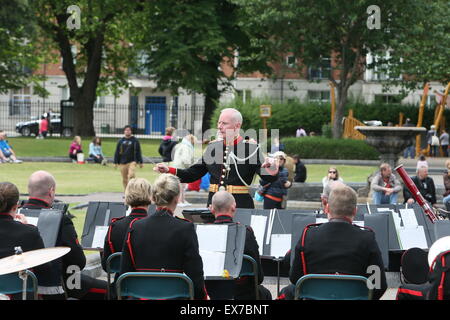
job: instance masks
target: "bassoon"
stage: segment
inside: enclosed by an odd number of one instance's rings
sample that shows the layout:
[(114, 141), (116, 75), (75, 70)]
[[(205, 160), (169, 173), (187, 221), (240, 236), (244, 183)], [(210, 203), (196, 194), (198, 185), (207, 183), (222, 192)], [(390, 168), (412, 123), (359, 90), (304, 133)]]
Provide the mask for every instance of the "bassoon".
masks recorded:
[(409, 176), (403, 166), (403, 164), (401, 164), (394, 169), (400, 176), (408, 189), (411, 193), (417, 203), (421, 206), (425, 213), (431, 221), (433, 223), (439, 219), (433, 209), (430, 205), (424, 198), (413, 181)]

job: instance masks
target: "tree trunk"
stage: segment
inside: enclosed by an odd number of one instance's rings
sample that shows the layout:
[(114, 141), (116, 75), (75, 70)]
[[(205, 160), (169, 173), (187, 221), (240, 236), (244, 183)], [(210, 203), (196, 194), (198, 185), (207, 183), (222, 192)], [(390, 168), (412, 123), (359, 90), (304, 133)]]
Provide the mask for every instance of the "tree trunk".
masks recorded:
[(91, 94), (83, 94), (78, 97), (79, 98), (74, 100), (74, 106), (75, 110), (74, 115), (74, 135), (80, 135), (78, 136), (88, 137), (95, 136), (95, 132), (93, 124), (93, 108), (96, 96)]
[(338, 139), (342, 137), (343, 129), (343, 123), (342, 121), (344, 116), (345, 106), (347, 102), (348, 98), (348, 85), (339, 83), (337, 87), (338, 94), (336, 107), (334, 121), (332, 130), (333, 136), (333, 138)]

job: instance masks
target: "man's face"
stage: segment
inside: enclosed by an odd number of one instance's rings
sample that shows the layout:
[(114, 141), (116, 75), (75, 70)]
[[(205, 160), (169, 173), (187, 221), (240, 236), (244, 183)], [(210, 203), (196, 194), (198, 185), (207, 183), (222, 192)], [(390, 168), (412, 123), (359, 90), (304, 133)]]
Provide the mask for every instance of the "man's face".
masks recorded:
[(392, 172), (391, 168), (384, 168), (382, 171), (382, 175), (384, 178), (388, 178), (391, 174)]
[(237, 135), (241, 126), (241, 124), (236, 122), (236, 121), (233, 117), (233, 113), (231, 112), (225, 111), (220, 115), (217, 126), (218, 130), (219, 133), (222, 138), (226, 140), (230, 140), (234, 139)]
[(425, 180), (423, 179), (427, 178), (428, 174), (428, 169), (424, 168), (420, 168), (422, 169), (419, 169), (418, 174), (418, 176), (420, 180)]
[(127, 137), (131, 137), (132, 133), (131, 129), (129, 128), (125, 128), (124, 131), (124, 135)]
[(6, 136), (6, 134), (4, 133), (0, 133), (0, 140), (5, 140)]

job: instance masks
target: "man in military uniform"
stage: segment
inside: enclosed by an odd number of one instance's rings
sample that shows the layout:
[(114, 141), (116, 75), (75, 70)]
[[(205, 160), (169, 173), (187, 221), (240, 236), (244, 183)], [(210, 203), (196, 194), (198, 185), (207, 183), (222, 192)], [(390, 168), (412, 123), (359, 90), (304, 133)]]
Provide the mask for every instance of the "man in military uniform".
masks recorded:
[(254, 208), (254, 203), (252, 198), (249, 193), (249, 188), (256, 173), (262, 177), (265, 181), (272, 182), (277, 180), (278, 168), (277, 163), (264, 158), (259, 145), (244, 140), (239, 133), (242, 123), (242, 115), (236, 109), (228, 108), (221, 111), (218, 123), (218, 132), (219, 140), (214, 141), (209, 144), (201, 159), (195, 164), (189, 168), (185, 169), (178, 169), (169, 167), (162, 163), (156, 165), (154, 170), (161, 173), (170, 173), (179, 177), (182, 183), (189, 183), (197, 180), (204, 176), (208, 171), (211, 175), (208, 201), (207, 205), (211, 204), (211, 200), (214, 193), (220, 190), (225, 190), (232, 194), (236, 200), (237, 208)]
[[(209, 208), (215, 217), (214, 224), (221, 224), (234, 223), (233, 219), (236, 209), (236, 203), (232, 195), (225, 191), (219, 191), (213, 195), (211, 207)], [(250, 226), (246, 226), (246, 236), (245, 241), (244, 254), (252, 257), (256, 262), (258, 266), (258, 271), (257, 280), (260, 300), (273, 300), (269, 290), (261, 285), (264, 279), (264, 275), (260, 260), (259, 247), (252, 229)], [(254, 282), (256, 280), (251, 277), (242, 277), (237, 279), (235, 285), (234, 300), (256, 300)]]
[[(68, 266), (78, 266), (81, 270), (85, 267), (86, 259), (83, 249), (79, 243), (77, 234), (74, 227), (73, 223), (67, 214), (63, 214), (61, 225), (58, 234), (56, 246), (61, 246), (70, 247), (70, 252), (63, 257), (52, 262), (52, 271), (48, 276), (46, 290), (41, 289), (44, 299), (55, 299), (60, 300), (65, 299), (63, 284), (61, 282), (61, 276), (65, 281), (71, 275), (66, 273)], [(53, 176), (49, 173), (45, 171), (37, 171), (32, 174), (29, 179), (28, 186), (29, 198), (22, 207), (25, 209), (50, 209), (54, 200), (56, 191), (56, 182)], [(72, 298), (91, 300), (103, 299), (106, 292), (106, 282), (94, 279), (81, 273), (81, 289), (75, 289), (71, 290), (66, 288), (67, 295)]]
[(290, 280), (292, 284), (283, 289), (279, 299), (294, 299), (295, 284), (302, 276), (308, 274), (335, 274), (360, 275), (368, 278), (372, 275), (367, 272), (369, 266), (378, 266), (380, 272), (378, 282), (380, 286), (373, 291), (373, 299), (379, 299), (387, 288), (385, 273), (381, 253), (375, 239), (375, 234), (371, 231), (352, 224), (354, 218), (356, 214), (356, 206), (357, 196), (355, 191), (347, 186), (333, 188), (327, 204), (328, 223), (319, 224), (307, 226), (295, 248), (293, 263), (290, 270)]

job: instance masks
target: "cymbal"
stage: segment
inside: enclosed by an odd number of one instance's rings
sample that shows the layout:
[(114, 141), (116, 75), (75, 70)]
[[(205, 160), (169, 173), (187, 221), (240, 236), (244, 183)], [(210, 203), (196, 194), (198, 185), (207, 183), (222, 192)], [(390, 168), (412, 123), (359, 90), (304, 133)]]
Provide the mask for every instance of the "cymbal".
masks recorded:
[(24, 252), (22, 254), (10, 256), (2, 259), (0, 259), (0, 275), (2, 275), (22, 271), (52, 261), (67, 254), (71, 249), (68, 247), (54, 247), (52, 248), (48, 248), (35, 250)]

